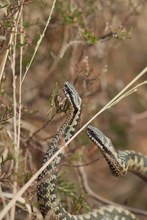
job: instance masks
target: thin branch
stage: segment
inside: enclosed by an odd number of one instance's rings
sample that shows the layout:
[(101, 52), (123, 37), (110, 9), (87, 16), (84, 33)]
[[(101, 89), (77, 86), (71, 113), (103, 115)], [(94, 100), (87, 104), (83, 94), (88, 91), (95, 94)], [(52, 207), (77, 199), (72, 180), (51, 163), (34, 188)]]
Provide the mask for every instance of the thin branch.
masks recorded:
[[(14, 138), (14, 143), (13, 141), (14, 148), (15, 162), (14, 169), (14, 173), (15, 179), (13, 185), (13, 195), (14, 193), (14, 196), (17, 191), (17, 181), (16, 176), (18, 169), (18, 157), (19, 153), (17, 147), (17, 106), (16, 89), (16, 56), (16, 47), (17, 39), (18, 27), (18, 23), (15, 22), (14, 29), (14, 36), (12, 42), (13, 46), (12, 47), (12, 52), (11, 65), (13, 80), (13, 110), (14, 108), (13, 115), (13, 120)], [(15, 202), (12, 208), (10, 216), (12, 220), (15, 219)]]
[(66, 43), (66, 46), (65, 44), (61, 51), (59, 55), (60, 60), (62, 58), (63, 58), (64, 55), (68, 48), (74, 45), (80, 45), (78, 44), (87, 45), (85, 44), (89, 45), (89, 43), (85, 41), (81, 40), (74, 40), (72, 41), (68, 42), (70, 43)]
[(73, 167), (77, 168), (75, 167), (79, 168), (77, 167), (83, 167), (88, 166), (98, 161), (104, 157), (102, 156), (100, 157), (99, 157), (89, 162), (80, 164), (76, 165), (78, 164), (75, 165), (71, 164), (64, 164), (61, 166)]
[(130, 117), (132, 117), (131, 121), (133, 122), (131, 123), (136, 123), (136, 121), (146, 119), (147, 117), (147, 111), (146, 111), (139, 113), (135, 114), (132, 116)]
[[(19, 103), (19, 108), (18, 131), (17, 128), (17, 106), (16, 89), (16, 49), (17, 41), (18, 27), (20, 19), (22, 15), (23, 5), (24, 1), (22, 0), (19, 12), (19, 19), (15, 21), (13, 37), (12, 43), (13, 43), (12, 51), (12, 55), (11, 66), (13, 78), (13, 96), (14, 114), (14, 121), (13, 119), (14, 127), (14, 150), (15, 158), (14, 173), (15, 179), (13, 185), (13, 195), (14, 193), (14, 196), (17, 191), (17, 176), (19, 164), (19, 151), (20, 133), (20, 127), (21, 109), (21, 104)], [(15, 202), (14, 205), (11, 211), (11, 218), (12, 220), (15, 219)], [(19, 102), (22, 102), (21, 101), (21, 85), (20, 83), (19, 92)], [(20, 61), (22, 62), (22, 56), (21, 58), (22, 53), (20, 53)], [(20, 70), (22, 73), (22, 68)], [(20, 63), (21, 66), (23, 64), (21, 63)], [(21, 73), (20, 76), (21, 78)]]
[(2, 165), (4, 161), (7, 160), (9, 151), (8, 152), (8, 148), (4, 148), (6, 149), (1, 153), (0, 158), (0, 172), (1, 170), (1, 163)]
[(38, 133), (42, 130), (52, 121), (56, 114), (57, 113), (54, 113), (51, 118), (50, 118), (39, 128), (28, 138), (26, 142), (28, 142)]
[(20, 144), (20, 132), (21, 122), (21, 118), (22, 102), (22, 88), (21, 84), (22, 76), (22, 72), (23, 56), (23, 45), (24, 41), (23, 28), (23, 14), (21, 14), (20, 29), (21, 34), (20, 35), (20, 43), (22, 46), (20, 48), (20, 63), (19, 72), (20, 70), (19, 79), (19, 101), (18, 105), (19, 103), (18, 110), (18, 129), (17, 146), (18, 150), (19, 150)]
[[(0, 185), (0, 193), (3, 206), (4, 208), (6, 205), (6, 203), (5, 198), (2, 191), (1, 184)], [(9, 220), (10, 218), (9, 213), (7, 213), (6, 216), (6, 220)]]
[(99, 202), (104, 204), (107, 205), (111, 205), (120, 206), (136, 214), (144, 216), (147, 216), (147, 211), (146, 211), (139, 209), (134, 208), (127, 206), (117, 203), (113, 202), (109, 200), (105, 199), (102, 197), (98, 195), (93, 191), (89, 185), (88, 179), (85, 171), (83, 167), (79, 166), (81, 167), (78, 167), (78, 171), (80, 175), (82, 182), (82, 184), (86, 193), (88, 193), (88, 195), (92, 197)]
[[(26, 201), (23, 197), (21, 197), (18, 199), (18, 203), (19, 201), (20, 203), (25, 205), (27, 209), (29, 214), (33, 213), (32, 212), (31, 207)], [(8, 192), (2, 192), (1, 197), (9, 199), (12, 199), (13, 198), (13, 194)]]
[(116, 98), (120, 98), (121, 95), (126, 91), (140, 78), (147, 72), (147, 67), (145, 67), (130, 83), (126, 85), (124, 89), (122, 90), (109, 102), (98, 112), (80, 129), (71, 137), (69, 141), (68, 141), (52, 156), (31, 178), (17, 193), (14, 197), (1, 212), (0, 215), (0, 220), (4, 219), (3, 218), (6, 214), (11, 208), (13, 205), (18, 199), (28, 188), (37, 178), (39, 174), (41, 174), (42, 171), (56, 158), (56, 156), (63, 152), (66, 147), (67, 146), (68, 146), (71, 141), (82, 131), (86, 128), (88, 124), (92, 122), (95, 118), (107, 109), (110, 108), (111, 104), (114, 104), (112, 103), (118, 99)]

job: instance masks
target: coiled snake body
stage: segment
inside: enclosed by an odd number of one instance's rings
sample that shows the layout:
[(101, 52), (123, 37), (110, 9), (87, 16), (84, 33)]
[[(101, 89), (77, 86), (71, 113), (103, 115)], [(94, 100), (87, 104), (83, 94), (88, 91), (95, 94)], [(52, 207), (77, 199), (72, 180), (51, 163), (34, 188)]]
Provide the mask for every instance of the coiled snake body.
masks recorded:
[[(59, 164), (63, 156), (63, 153), (60, 153), (42, 173), (38, 177), (37, 195), (40, 208), (40, 210), (44, 218), (50, 220), (54, 219), (61, 220), (129, 220), (138, 219), (132, 213), (127, 210), (120, 207), (114, 206), (103, 206), (86, 214), (80, 215), (72, 215), (65, 210), (62, 206), (59, 199), (58, 200), (56, 185), (58, 169), (59, 169)], [(70, 83), (66, 82), (63, 89), (66, 96), (70, 103), (70, 108), (66, 120), (62, 126), (61, 126), (49, 147), (47, 152), (45, 155), (42, 166), (49, 158), (51, 158), (56, 151), (58, 151), (60, 145), (69, 140), (73, 134), (75, 130), (75, 126), (77, 125), (80, 115), (81, 107), (81, 99), (78, 94), (74, 87)], [(120, 171), (124, 172), (124, 168), (126, 170), (126, 163), (125, 165), (121, 162), (126, 159), (125, 153), (120, 159), (117, 155), (114, 149), (112, 147), (111, 151), (113, 152), (109, 153), (109, 158), (112, 154), (112, 160), (105, 157), (110, 165), (113, 164), (110, 168), (116, 170), (113, 173), (115, 176), (118, 172), (120, 177)], [(88, 127), (87, 132), (88, 136), (98, 145), (105, 145), (107, 141), (106, 137), (103, 141), (104, 134), (103, 136), (101, 132), (102, 137), (98, 139), (96, 135), (97, 134), (93, 135), (93, 127)], [(120, 161), (122, 165), (123, 164), (122, 168), (118, 169), (117, 167)], [(146, 176), (142, 172), (138, 172), (138, 174), (141, 173), (141, 176)], [(136, 167), (136, 165), (138, 160), (134, 163)], [(144, 163), (146, 161), (146, 157), (145, 159)], [(108, 142), (110, 143), (110, 139)], [(115, 161), (114, 159), (115, 154)]]

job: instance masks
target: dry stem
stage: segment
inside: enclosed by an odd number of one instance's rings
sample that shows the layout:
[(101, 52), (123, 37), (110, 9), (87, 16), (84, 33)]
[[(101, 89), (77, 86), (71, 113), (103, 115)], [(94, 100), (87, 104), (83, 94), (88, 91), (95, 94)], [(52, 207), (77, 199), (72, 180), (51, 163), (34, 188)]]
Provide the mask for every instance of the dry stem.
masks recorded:
[(86, 172), (85, 173), (84, 167), (80, 167), (82, 166), (78, 167), (78, 171), (80, 175), (81, 181), (82, 179), (82, 184), (84, 188), (84, 189), (88, 195), (92, 197), (99, 202), (105, 204), (105, 205), (109, 205), (120, 206), (136, 214), (144, 216), (147, 216), (147, 211), (146, 211), (139, 209), (134, 208), (127, 206), (117, 203), (111, 201), (107, 199), (105, 199), (101, 196), (97, 195), (91, 188), (89, 185), (89, 184)]

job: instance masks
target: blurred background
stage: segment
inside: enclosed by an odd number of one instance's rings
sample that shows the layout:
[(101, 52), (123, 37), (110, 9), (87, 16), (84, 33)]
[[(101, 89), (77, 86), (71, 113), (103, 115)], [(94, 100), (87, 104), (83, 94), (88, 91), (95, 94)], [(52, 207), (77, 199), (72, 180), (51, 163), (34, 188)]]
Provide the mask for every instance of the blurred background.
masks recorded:
[[(119, 0), (115, 1), (109, 0), (71, 0), (67, 1), (57, 0), (51, 19), (31, 66), (22, 84), (22, 111), (20, 141), (19, 167), (17, 175), (17, 190), (21, 188), (24, 184), (39, 168), (49, 143), (66, 117), (66, 113), (60, 107), (64, 97), (62, 89), (66, 80), (74, 85), (83, 100), (81, 117), (79, 128), (93, 116), (133, 79), (147, 64), (147, 2), (136, 0)], [(82, 167), (88, 178), (89, 184), (95, 193), (107, 199), (136, 208), (147, 210), (147, 188), (145, 182), (129, 172), (125, 177), (119, 179), (113, 177), (109, 170), (108, 166), (95, 145), (91, 142), (83, 131), (70, 145), (62, 164), (59, 181), (59, 193), (67, 210), (74, 214), (97, 207), (102, 204), (91, 198), (84, 192), (82, 184), (79, 180), (79, 171), (72, 165), (90, 164)], [(2, 190), (11, 192), (14, 179), (14, 174), (12, 161), (16, 158), (12, 157), (14, 152), (13, 145), (14, 134), (13, 125), (13, 114), (14, 102), (13, 95), (14, 89), (13, 84), (14, 78), (12, 65), (14, 52), (9, 44), (13, 29), (16, 23), (14, 17), (20, 9), (21, 1), (2, 1), (0, 9), (0, 54), (1, 70), (7, 50), (9, 51), (0, 86), (0, 106), (1, 110), (0, 123), (0, 151), (3, 152), (7, 147), (9, 157), (2, 167), (1, 172), (1, 184)], [(125, 98), (116, 105), (103, 113), (91, 123), (105, 133), (112, 141), (117, 150), (131, 149), (147, 154), (147, 87), (144, 85), (133, 94)], [(23, 48), (22, 74), (28, 65), (45, 26), (52, 6), (53, 1), (39, 0), (33, 1), (25, 0), (22, 11), (21, 26), (18, 25), (15, 58), (16, 94), (17, 99), (19, 95), (20, 61), (20, 49)], [(29, 204), (36, 206), (35, 189), (35, 184), (24, 195)], [(22, 212), (27, 219), (25, 213), (20, 207), (16, 213), (16, 219), (20, 219)], [(146, 73), (137, 84), (147, 79)], [(142, 219), (147, 219), (147, 217), (138, 216)], [(23, 36), (23, 44), (19, 39)], [(98, 157), (102, 158), (94, 162)], [(69, 194), (73, 189), (73, 195)]]

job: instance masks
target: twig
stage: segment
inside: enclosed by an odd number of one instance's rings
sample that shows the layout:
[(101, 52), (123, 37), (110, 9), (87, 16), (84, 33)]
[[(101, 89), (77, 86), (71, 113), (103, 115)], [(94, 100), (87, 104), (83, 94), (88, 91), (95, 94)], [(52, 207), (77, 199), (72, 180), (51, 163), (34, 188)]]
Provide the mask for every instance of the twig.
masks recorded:
[[(14, 35), (12, 42), (13, 46), (12, 47), (12, 54), (11, 65), (13, 80), (13, 115), (13, 120), (14, 138), (14, 143), (13, 141), (14, 148), (15, 162), (14, 169), (14, 173), (15, 179), (13, 185), (13, 195), (14, 193), (14, 196), (17, 191), (17, 181), (16, 176), (18, 169), (18, 157), (19, 153), (17, 147), (17, 107), (16, 90), (16, 74), (15, 76), (16, 70), (16, 61), (15, 63), (16, 55), (16, 46), (17, 40), (18, 26), (18, 22), (17, 24), (14, 20), (14, 31), (13, 35)], [(11, 214), (10, 216), (12, 220), (15, 219), (15, 202), (11, 210)]]
[[(18, 130), (17, 127), (17, 107), (16, 88), (16, 51), (17, 37), (18, 31), (18, 27), (20, 19), (21, 17), (21, 30), (22, 28), (22, 13), (24, 0), (22, 0), (21, 3), (19, 14), (19, 20), (15, 21), (14, 30), (13, 36), (14, 35), (12, 42), (13, 43), (12, 52), (13, 52), (12, 57), (11, 64), (13, 79), (13, 96), (14, 114), (14, 121), (13, 119), (14, 125), (14, 145), (15, 163), (14, 170), (15, 174), (15, 178), (13, 186), (13, 193), (14, 195), (17, 191), (17, 180), (16, 176), (18, 172), (19, 162), (19, 154), (20, 136), (20, 129), (21, 111), (21, 82), (20, 80), (19, 91), (19, 106), (18, 125)], [(22, 71), (22, 53), (23, 49), (21, 46), (20, 51), (20, 77), (21, 79)], [(11, 211), (11, 218), (12, 220), (15, 219), (15, 203)], [(22, 36), (20, 41), (22, 41)]]
[(94, 163), (103, 158), (103, 156), (102, 156), (100, 157), (99, 157), (89, 162), (80, 164), (76, 165), (78, 164), (75, 165), (71, 164), (64, 164), (61, 166), (75, 167), (79, 168), (77, 167), (83, 167), (88, 166)]
[(55, 112), (50, 119), (49, 119), (38, 129), (28, 138), (26, 142), (28, 142), (38, 133), (43, 129), (52, 121), (56, 114)]
[(131, 123), (135, 123), (137, 120), (142, 120), (147, 118), (147, 111), (143, 111), (145, 112), (135, 114), (133, 115), (131, 121), (133, 122)]
[[(26, 201), (23, 197), (21, 197), (18, 199), (18, 203), (19, 201), (20, 203), (25, 205), (27, 209), (29, 214), (31, 215), (32, 214), (32, 210), (31, 207)], [(2, 198), (3, 196), (3, 198), (12, 199), (13, 198), (13, 194), (8, 192), (2, 192), (0, 197)]]
[(80, 45), (78, 44), (87, 45), (85, 44), (89, 45), (89, 43), (85, 41), (81, 40), (75, 40), (71, 41), (64, 46), (61, 51), (59, 55), (60, 59), (63, 58), (64, 55), (68, 48), (74, 45)]
[[(0, 192), (1, 198), (3, 205), (4, 208), (6, 205), (5, 198), (2, 191), (1, 184), (0, 186)], [(7, 213), (6, 216), (6, 220), (9, 220), (10, 218), (9, 213)]]
[(18, 199), (28, 188), (36, 179), (38, 176), (56, 157), (58, 155), (62, 152), (63, 152), (66, 147), (67, 146), (68, 146), (71, 141), (82, 131), (86, 128), (88, 124), (92, 122), (95, 118), (107, 109), (110, 108), (111, 104), (114, 104), (112, 103), (118, 99), (116, 98), (120, 98), (121, 95), (126, 91), (140, 78), (147, 72), (147, 67), (145, 67), (130, 83), (126, 85), (124, 89), (122, 90), (109, 102), (98, 112), (80, 129), (68, 140), (70, 141), (68, 141), (54, 154), (31, 178), (17, 193), (14, 197), (1, 212), (0, 215), (0, 220), (3, 219), (3, 218), (6, 214), (11, 208), (13, 205)]
[[(6, 149), (1, 153), (0, 158), (0, 166), (8, 157), (8, 148), (4, 148)], [(1, 166), (0, 169), (1, 171)]]
[[(43, 83), (48, 80), (49, 77), (51, 77), (52, 74), (60, 60), (61, 59), (63, 58), (66, 52), (70, 47), (74, 46), (74, 48), (77, 48), (79, 44), (80, 45), (86, 45), (91, 46), (91, 44), (85, 40), (86, 41), (82, 40), (78, 40), (80, 39), (74, 40), (69, 41), (71, 42), (66, 43), (67, 39), (67, 35), (66, 31), (67, 33), (66, 29), (65, 32), (63, 42), (60, 48), (59, 52), (50, 68), (49, 73), (50, 73), (49, 76), (45, 76), (44, 77), (43, 81), (42, 79), (42, 84), (44, 85)], [(100, 41), (101, 40), (105, 40), (110, 37), (113, 36), (113, 32), (112, 32), (110, 33), (109, 33), (105, 35), (100, 36), (98, 40)], [(71, 63), (71, 64), (69, 68), (73, 68), (74, 64), (73, 60), (69, 62)], [(76, 53), (74, 50), (73, 52), (74, 56)], [(70, 70), (71, 74), (72, 73), (74, 72)], [(72, 56), (73, 58), (73, 55)], [(42, 86), (41, 87), (42, 89)]]
[(111, 205), (120, 206), (136, 214), (144, 216), (147, 216), (147, 211), (146, 211), (139, 209), (134, 208), (127, 206), (117, 203), (113, 202), (109, 200), (105, 199), (102, 197), (98, 195), (93, 191), (89, 185), (88, 179), (86, 173), (84, 169), (84, 167), (81, 167), (81, 166), (77, 168), (81, 178), (83, 187), (84, 187), (84, 189), (86, 192), (87, 193), (96, 200), (102, 203), (107, 205)]
[(21, 84), (22, 76), (22, 72), (23, 56), (23, 49), (24, 37), (22, 33), (23, 33), (23, 14), (21, 14), (20, 29), (21, 34), (20, 35), (20, 43), (22, 46), (20, 48), (20, 64), (19, 71), (20, 69), (19, 84), (19, 95), (18, 110), (18, 127), (17, 136), (18, 134), (17, 141), (17, 148), (19, 151), (20, 143), (20, 132), (21, 122), (21, 118), (22, 102), (22, 88)]

